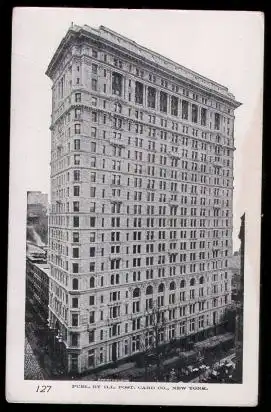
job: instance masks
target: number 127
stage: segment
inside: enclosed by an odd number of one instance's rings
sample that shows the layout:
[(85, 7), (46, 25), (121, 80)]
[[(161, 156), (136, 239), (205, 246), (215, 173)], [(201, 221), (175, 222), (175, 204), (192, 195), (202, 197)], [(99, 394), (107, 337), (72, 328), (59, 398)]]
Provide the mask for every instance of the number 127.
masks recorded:
[(43, 385), (41, 386), (37, 386), (37, 388), (36, 392), (49, 392), (52, 387), (52, 386), (47, 385)]

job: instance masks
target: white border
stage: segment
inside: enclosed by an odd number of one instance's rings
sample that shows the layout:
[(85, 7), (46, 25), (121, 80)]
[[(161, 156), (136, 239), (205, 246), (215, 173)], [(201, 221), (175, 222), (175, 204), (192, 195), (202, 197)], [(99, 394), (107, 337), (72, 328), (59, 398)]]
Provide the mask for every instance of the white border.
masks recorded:
[[(24, 381), (23, 375), (24, 365), (24, 307), (25, 285), (25, 246), (26, 224), (26, 192), (33, 189), (28, 187), (28, 181), (23, 172), (29, 155), (35, 156), (24, 144), (23, 136), (20, 136), (20, 117), (23, 113), (24, 108), (20, 98), (20, 86), (24, 75), (18, 71), (20, 56), (12, 55), (11, 127), (10, 146), (10, 198), (9, 231), (7, 328), (6, 385), (6, 398), (8, 402), (47, 403), (104, 404), (181, 405), (228, 406), (253, 406), (257, 405), (258, 389), (259, 282), (260, 264), (261, 179), (262, 101), (262, 78), (258, 79), (259, 89), (257, 108), (253, 117), (248, 119), (249, 129), (244, 150), (237, 155), (242, 157), (243, 184), (246, 189), (246, 211), (245, 268), (244, 331), (244, 384), (214, 384), (204, 385), (208, 390), (189, 389), (204, 386), (200, 384), (147, 383), (156, 389), (137, 389), (144, 384), (131, 382), (106, 382), (45, 381), (44, 385), (51, 385), (52, 389), (47, 393), (36, 393), (37, 386), (43, 383), (39, 381)], [(24, 14), (27, 9), (16, 8), (12, 48), (19, 37)], [(263, 14), (254, 12), (255, 17), (262, 19), (262, 54), (263, 52)], [(86, 389), (73, 387), (77, 384), (90, 386)], [(185, 388), (185, 390), (175, 390), (176, 386)], [(105, 388), (112, 385), (114, 389)], [(37, 9), (41, 14), (43, 9)], [(99, 384), (99, 389), (94, 387)], [(263, 66), (263, 62), (258, 63)]]

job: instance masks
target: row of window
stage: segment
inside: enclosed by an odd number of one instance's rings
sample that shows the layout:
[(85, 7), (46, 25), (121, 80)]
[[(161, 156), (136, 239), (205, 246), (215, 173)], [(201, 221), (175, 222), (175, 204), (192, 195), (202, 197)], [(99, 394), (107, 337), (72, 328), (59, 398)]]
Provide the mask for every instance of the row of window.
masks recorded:
[[(206, 248), (210, 249), (211, 246), (216, 247), (227, 247), (229, 244), (228, 239), (219, 241), (215, 240), (212, 242), (199, 241), (187, 242), (189, 241), (180, 243), (181, 250), (205, 249)], [(179, 237), (177, 239), (177, 231), (169, 231), (169, 239), (175, 241), (168, 244), (164, 243), (149, 243), (145, 245), (145, 249), (146, 253), (153, 253), (156, 248), (159, 251), (166, 251), (166, 244), (171, 249), (175, 249), (177, 244), (176, 241)], [(108, 239), (108, 241), (115, 242), (120, 242), (121, 236), (121, 232), (111, 232), (111, 238)], [(139, 241), (143, 240), (142, 233), (141, 231), (133, 232), (133, 238), (130, 240)], [(72, 242), (76, 243), (80, 242), (79, 232), (72, 232)], [(154, 233), (144, 233), (145, 236), (145, 240), (154, 240)], [(181, 230), (180, 233), (180, 239), (186, 239), (189, 232)], [(157, 240), (165, 239), (165, 231), (159, 231), (157, 238)], [(95, 232), (91, 232), (88, 238), (89, 242), (95, 242)], [(130, 245), (133, 246), (133, 253), (137, 253), (142, 250), (137, 248), (139, 245)], [(116, 249), (112, 249), (120, 245), (111, 245), (111, 252), (116, 254)], [(194, 231), (190, 231), (190, 239), (196, 238)], [(123, 241), (129, 241), (129, 237), (129, 233), (126, 233), (126, 237), (123, 236)], [(58, 238), (60, 241), (60, 238), (52, 234), (50, 239)], [(205, 238), (205, 233), (200, 233), (200, 238)], [(105, 242), (103, 235), (102, 237), (102, 242)], [(84, 237), (84, 241), (87, 239)]]
[[(188, 316), (208, 309), (215, 308), (221, 305), (225, 305), (229, 303), (228, 295), (225, 295), (219, 299), (214, 297), (211, 301), (211, 308), (209, 306), (209, 302), (207, 302), (207, 308), (205, 301), (195, 303), (191, 303), (188, 305), (184, 305), (178, 308), (174, 308), (166, 310), (162, 310), (158, 313), (154, 311), (165, 306), (164, 300), (164, 296), (159, 296), (157, 300), (158, 305), (155, 309), (152, 297), (145, 300), (145, 306), (143, 310), (152, 312), (146, 318), (145, 324), (152, 325), (154, 319), (152, 318), (159, 316), (158, 322), (162, 325), (166, 320), (166, 315), (170, 321), (178, 318), (177, 309), (178, 309), (180, 317)], [(108, 319), (115, 319), (121, 316), (121, 305), (110, 306)], [(79, 314), (75, 313), (71, 313), (71, 327), (79, 327)], [(140, 301), (133, 301), (132, 308), (132, 313), (135, 314), (142, 312)], [(98, 321), (97, 316), (98, 312), (91, 310), (89, 313), (89, 324), (93, 324)], [(133, 320), (133, 330), (140, 328), (140, 318), (138, 318)], [(171, 294), (169, 297), (169, 304), (175, 304), (175, 294)], [(100, 319), (102, 322), (104, 319), (104, 311), (99, 311)], [(129, 312), (128, 304), (125, 304), (125, 314), (128, 316)], [(190, 299), (195, 299), (192, 297), (190, 292)], [(117, 331), (116, 329), (116, 334), (120, 334)]]
[[(97, 50), (92, 48), (90, 53), (89, 48), (85, 48), (85, 52), (93, 58), (101, 60), (105, 63), (113, 64), (117, 68), (126, 70), (130, 73), (156, 84), (158, 79), (161, 86), (167, 88), (171, 87), (173, 92), (180, 93), (197, 101), (200, 99), (203, 104), (210, 104), (220, 110), (228, 111), (226, 113), (232, 113), (232, 109), (225, 107), (221, 104), (206, 97), (200, 96), (196, 93), (192, 91), (188, 91), (186, 88), (178, 86), (176, 84), (168, 82), (169, 81), (162, 78), (158, 78), (155, 74), (149, 72), (144, 69), (135, 66), (128, 62), (124, 62), (120, 59), (112, 55), (108, 55)], [(98, 66), (96, 62), (91, 65), (93, 75), (94, 74), (98, 74), (98, 68), (102, 70), (104, 78), (106, 76), (106, 68)], [(76, 65), (77, 72), (80, 72), (80, 66)], [(72, 70), (72, 66), (69, 66), (68, 70), (71, 74)], [(63, 82), (62, 78), (59, 83)], [(148, 58), (152, 58), (149, 55)]]
[[(134, 218), (132, 222), (128, 218), (122, 222), (125, 227), (129, 227), (129, 224), (132, 223), (132, 227), (136, 228), (140, 228), (146, 226), (147, 228), (154, 227), (158, 224), (158, 227), (177, 227), (177, 222), (182, 228), (189, 227), (207, 227), (206, 219), (198, 219), (174, 218), (162, 218)], [(208, 227), (212, 226), (215, 227), (226, 227), (230, 225), (228, 219), (209, 219), (208, 222), (209, 222)], [(121, 221), (120, 217), (111, 217), (111, 228), (120, 228), (121, 226)], [(72, 227), (76, 228), (80, 228), (80, 216), (72, 216)], [(96, 227), (96, 217), (91, 216), (89, 219), (89, 227), (93, 228)], [(51, 216), (51, 223), (54, 224), (62, 224), (57, 222), (57, 216)], [(101, 217), (101, 227), (104, 227), (105, 219)], [(84, 228), (85, 226), (86, 220), (84, 216)], [(70, 222), (69, 221), (67, 216), (66, 222)], [(66, 225), (69, 226), (69, 224)]]

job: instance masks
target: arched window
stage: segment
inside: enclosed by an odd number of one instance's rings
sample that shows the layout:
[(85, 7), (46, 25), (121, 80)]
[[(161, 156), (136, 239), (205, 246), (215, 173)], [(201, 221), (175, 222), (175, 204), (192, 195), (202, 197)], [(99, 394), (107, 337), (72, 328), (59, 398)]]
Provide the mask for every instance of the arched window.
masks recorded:
[(146, 290), (146, 295), (153, 294), (153, 287), (150, 285), (149, 285)]
[(199, 283), (202, 284), (204, 283), (204, 278), (202, 275), (199, 280)]
[(135, 298), (140, 296), (140, 289), (139, 288), (135, 288), (133, 292), (133, 298)]
[(94, 277), (91, 277), (90, 280), (89, 284), (91, 289), (92, 288), (95, 286), (95, 281)]
[(175, 290), (176, 287), (175, 282), (171, 282), (170, 285), (170, 290)]
[(193, 277), (190, 281), (190, 286), (194, 286), (195, 284), (195, 280)]
[(181, 280), (180, 284), (180, 288), (184, 288), (185, 286), (185, 280)]
[(74, 278), (72, 282), (72, 286), (73, 290), (78, 290), (78, 279)]
[(164, 285), (162, 282), (160, 285), (159, 283), (158, 292), (159, 293), (164, 292)]

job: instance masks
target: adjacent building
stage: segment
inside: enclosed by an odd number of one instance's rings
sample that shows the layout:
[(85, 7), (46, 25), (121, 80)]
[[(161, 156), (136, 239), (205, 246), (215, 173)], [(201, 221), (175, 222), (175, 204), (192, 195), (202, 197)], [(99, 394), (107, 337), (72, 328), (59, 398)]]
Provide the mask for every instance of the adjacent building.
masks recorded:
[(27, 204), (40, 204), (47, 208), (48, 204), (48, 195), (47, 193), (43, 193), (40, 191), (28, 191), (27, 194)]
[(37, 321), (41, 324), (45, 326), (47, 325), (48, 315), (49, 291), (49, 266), (46, 259), (46, 252), (30, 243), (27, 243), (26, 268), (26, 308), (28, 312), (34, 315)]
[(236, 373), (237, 377), (241, 382), (243, 379), (243, 337), (244, 331), (243, 333), (244, 319), (244, 268), (245, 246), (245, 217), (246, 219), (245, 212), (241, 217), (241, 222), (239, 234), (239, 238), (241, 242), (240, 251), (240, 280), (239, 285), (236, 302), (236, 315), (235, 338), (235, 342), (237, 358), (236, 367)]
[[(49, 219), (49, 325), (57, 334), (64, 346), (63, 356), (67, 372), (80, 373), (132, 356), (149, 347), (157, 337), (160, 345), (179, 338), (181, 347), (188, 339), (194, 341), (216, 333), (226, 308), (231, 302), (231, 277), (228, 264), (232, 251), (232, 214), (234, 127), (234, 110), (240, 105), (227, 88), (168, 59), (103, 26), (97, 29), (72, 25), (59, 45), (46, 72), (52, 81), (51, 154), (51, 207)], [(154, 323), (157, 318), (163, 321), (158, 337), (154, 336)]]
[(27, 219), (29, 224), (36, 223), (39, 221), (40, 217), (41, 216), (45, 215), (46, 217), (48, 210), (48, 194), (40, 192), (41, 191), (31, 191), (27, 192)]
[(229, 262), (229, 269), (231, 272), (232, 283), (231, 285), (232, 301), (237, 301), (239, 298), (239, 293), (241, 286), (241, 276), (240, 269), (241, 262), (240, 255), (240, 251), (235, 251)]

